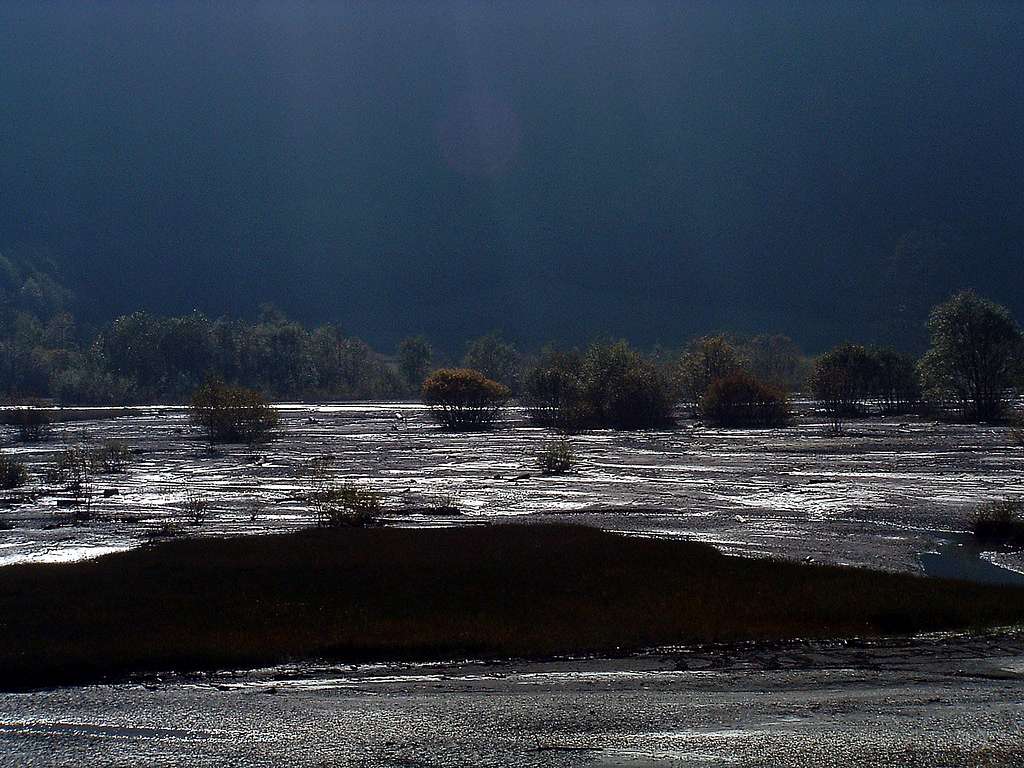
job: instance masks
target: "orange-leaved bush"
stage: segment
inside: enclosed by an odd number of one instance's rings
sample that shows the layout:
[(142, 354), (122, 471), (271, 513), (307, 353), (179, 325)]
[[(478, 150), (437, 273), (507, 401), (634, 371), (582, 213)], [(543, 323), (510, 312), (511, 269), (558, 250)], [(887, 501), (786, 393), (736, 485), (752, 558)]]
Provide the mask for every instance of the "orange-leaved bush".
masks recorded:
[(701, 415), (710, 423), (724, 427), (766, 427), (785, 426), (789, 417), (787, 397), (782, 391), (757, 379), (748, 373), (739, 371), (715, 380), (709, 386), (700, 404)]
[(424, 382), (422, 388), (422, 398), (436, 420), (444, 427), (451, 430), (476, 430), (489, 428), (495, 420), (501, 408), (511, 395), (509, 388), (488, 378), (478, 371), (466, 368), (436, 370)]

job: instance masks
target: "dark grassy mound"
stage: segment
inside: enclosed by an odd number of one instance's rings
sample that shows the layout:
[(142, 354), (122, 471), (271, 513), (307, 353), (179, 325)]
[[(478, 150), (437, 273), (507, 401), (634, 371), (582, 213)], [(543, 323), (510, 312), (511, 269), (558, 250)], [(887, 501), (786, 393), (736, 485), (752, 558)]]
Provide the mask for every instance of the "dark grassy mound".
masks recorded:
[(0, 686), (10, 688), (87, 681), (148, 671), (228, 668), (310, 657), (346, 659), (455, 656), (537, 656), (562, 653), (615, 652), (668, 643), (896, 633), (1017, 622), (1024, 619), (1024, 591), (850, 569), (725, 557), (709, 546), (675, 541), (630, 538), (574, 526), (498, 526), (435, 530), (379, 529), (313, 530), (289, 535), (175, 541), (77, 564), (23, 565), (0, 568)]

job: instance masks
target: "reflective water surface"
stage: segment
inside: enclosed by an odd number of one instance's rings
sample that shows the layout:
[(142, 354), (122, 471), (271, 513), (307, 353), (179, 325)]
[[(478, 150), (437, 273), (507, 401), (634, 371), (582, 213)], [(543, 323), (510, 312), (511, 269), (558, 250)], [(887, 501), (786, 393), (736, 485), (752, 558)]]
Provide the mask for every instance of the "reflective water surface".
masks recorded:
[[(63, 446), (118, 440), (139, 453), (125, 474), (94, 477), (100, 521), (87, 526), (57, 526), (59, 494), (50, 492), (0, 511), (16, 527), (0, 533), (0, 564), (29, 560), (67, 560), (136, 545), (163, 521), (181, 519), (186, 491), (198, 488), (212, 504), (214, 514), (202, 528), (183, 526), (191, 534), (286, 530), (310, 524), (311, 515), (302, 498), (312, 482), (310, 462), (325, 453), (334, 457), (334, 474), (385, 492), (394, 524), (432, 525), (502, 520), (574, 520), (615, 530), (693, 538), (718, 544), (724, 550), (921, 571), (920, 552), (937, 552), (966, 529), (969, 510), (979, 502), (1022, 492), (1024, 450), (1012, 444), (1004, 427), (947, 425), (908, 417), (853, 422), (843, 438), (826, 437), (823, 422), (805, 409), (795, 427), (782, 430), (714, 430), (686, 422), (673, 431), (633, 433), (599, 431), (573, 437), (579, 471), (569, 476), (541, 477), (534, 458), (550, 434), (532, 426), (514, 409), (500, 429), (482, 435), (440, 433), (421, 406), (407, 403), (361, 403), (313, 406), (282, 406), (281, 438), (255, 452), (236, 446), (210, 451), (180, 408), (139, 408), (127, 417), (70, 423), (56, 429), (48, 443), (19, 445), (10, 431), (3, 436), (6, 451), (18, 454), (34, 470), (33, 490), (48, 490), (42, 476)], [(464, 514), (456, 519), (401, 514), (405, 508), (452, 499)], [(1018, 570), (1024, 562), (1016, 552), (985, 556)]]

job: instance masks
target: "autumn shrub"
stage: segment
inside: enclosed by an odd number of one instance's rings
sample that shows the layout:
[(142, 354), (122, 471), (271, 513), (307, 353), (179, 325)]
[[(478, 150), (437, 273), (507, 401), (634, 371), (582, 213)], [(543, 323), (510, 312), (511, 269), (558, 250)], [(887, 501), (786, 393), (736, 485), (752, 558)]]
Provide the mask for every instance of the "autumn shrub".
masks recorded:
[(618, 375), (612, 385), (604, 410), (606, 424), (614, 428), (628, 430), (657, 428), (672, 424), (672, 411), (673, 405), (669, 383), (655, 365), (646, 361), (641, 361)]
[(693, 412), (699, 411), (701, 400), (714, 380), (724, 378), (747, 368), (748, 362), (724, 335), (714, 335), (694, 340), (680, 358), (677, 373), (679, 390), (683, 401)]
[(701, 401), (700, 406), (701, 415), (710, 423), (723, 427), (771, 427), (784, 426), (788, 421), (789, 413), (787, 396), (780, 390), (760, 381), (748, 373), (740, 371), (713, 381)]
[(422, 398), (433, 416), (444, 428), (455, 431), (487, 429), (492, 426), (511, 393), (507, 387), (488, 378), (477, 370), (461, 368), (457, 369), (441, 369), (432, 373), (424, 382), (422, 388)]
[(211, 442), (252, 444), (265, 441), (271, 437), (278, 422), (277, 412), (260, 393), (244, 387), (228, 385), (218, 380), (209, 380), (193, 394), (189, 409), (191, 421), (205, 431)]

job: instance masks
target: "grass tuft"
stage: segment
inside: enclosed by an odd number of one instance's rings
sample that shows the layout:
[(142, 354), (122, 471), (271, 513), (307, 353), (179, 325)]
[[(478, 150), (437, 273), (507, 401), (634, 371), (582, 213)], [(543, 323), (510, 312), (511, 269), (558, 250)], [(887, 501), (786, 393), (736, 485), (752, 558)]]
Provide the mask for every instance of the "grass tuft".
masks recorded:
[(1024, 500), (1017, 498), (1009, 498), (984, 504), (974, 513), (972, 524), (974, 535), (981, 544), (987, 546), (1024, 546)]

